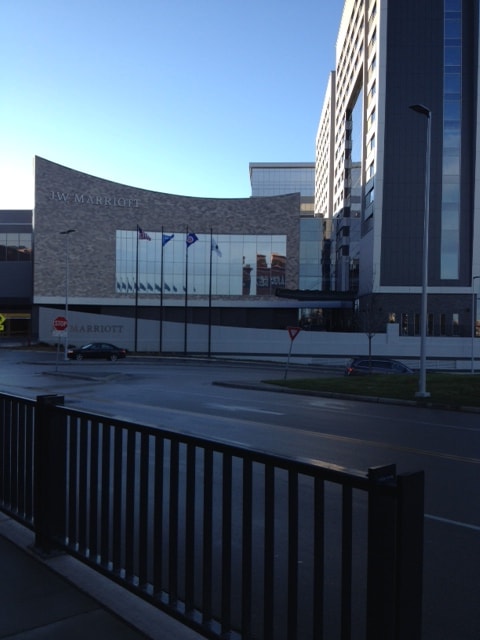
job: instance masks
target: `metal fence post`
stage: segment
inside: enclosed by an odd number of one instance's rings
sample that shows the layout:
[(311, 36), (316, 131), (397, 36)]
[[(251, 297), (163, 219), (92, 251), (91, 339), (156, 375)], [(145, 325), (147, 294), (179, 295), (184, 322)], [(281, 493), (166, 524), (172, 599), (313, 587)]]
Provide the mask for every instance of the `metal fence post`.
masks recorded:
[(394, 492), (396, 475), (396, 468), (394, 464), (382, 467), (372, 468), (368, 471), (370, 483), (368, 502), (368, 556), (366, 637), (370, 640), (395, 640), (395, 619), (396, 615), (395, 604), (396, 552), (396, 501)]
[(65, 429), (55, 429), (55, 422), (54, 409), (56, 405), (63, 405), (65, 397), (58, 395), (43, 395), (37, 397), (34, 433), (34, 498), (33, 519), (35, 535), (35, 548), (42, 553), (49, 553), (55, 546), (55, 539), (60, 537), (65, 530), (66, 490), (66, 434)]
[(396, 476), (395, 465), (368, 469), (371, 486), (369, 492), (367, 601), (367, 639), (372, 640), (421, 640), (422, 626), (423, 545), (424, 511), (424, 472), (407, 473)]
[(423, 559), (424, 525), (424, 471), (399, 475), (397, 479), (398, 485), (398, 517), (397, 550), (398, 563), (397, 570), (397, 640), (421, 640), (422, 634)]

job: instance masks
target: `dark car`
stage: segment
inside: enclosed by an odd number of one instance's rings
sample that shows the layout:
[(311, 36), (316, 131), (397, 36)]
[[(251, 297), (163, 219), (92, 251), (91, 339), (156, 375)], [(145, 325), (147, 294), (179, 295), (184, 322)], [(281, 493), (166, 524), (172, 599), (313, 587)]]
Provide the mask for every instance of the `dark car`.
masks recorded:
[(345, 375), (351, 376), (373, 374), (414, 374), (413, 370), (401, 362), (399, 361), (387, 358), (370, 357), (364, 357), (362, 358), (354, 358), (350, 360), (345, 369)]
[(69, 359), (82, 360), (87, 358), (94, 359), (106, 359), (112, 361), (116, 361), (117, 359), (126, 357), (126, 349), (120, 348), (114, 345), (107, 343), (90, 343), (78, 348), (72, 348), (67, 351), (67, 355)]

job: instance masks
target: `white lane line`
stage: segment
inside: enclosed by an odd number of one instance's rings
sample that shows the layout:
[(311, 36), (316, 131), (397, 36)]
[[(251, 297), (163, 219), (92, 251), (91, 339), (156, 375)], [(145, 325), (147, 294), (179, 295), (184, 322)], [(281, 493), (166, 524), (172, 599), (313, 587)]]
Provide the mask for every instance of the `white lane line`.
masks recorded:
[(441, 522), (464, 528), (470, 529), (476, 531), (480, 531), (480, 526), (475, 525), (462, 522), (441, 517), (428, 514), (424, 514), (424, 518)]
[(220, 409), (234, 412), (241, 411), (256, 413), (274, 415), (284, 415), (283, 412), (279, 412), (264, 410), (253, 408), (246, 406), (242, 406), (228, 405), (216, 403), (209, 403), (205, 406), (212, 408)]

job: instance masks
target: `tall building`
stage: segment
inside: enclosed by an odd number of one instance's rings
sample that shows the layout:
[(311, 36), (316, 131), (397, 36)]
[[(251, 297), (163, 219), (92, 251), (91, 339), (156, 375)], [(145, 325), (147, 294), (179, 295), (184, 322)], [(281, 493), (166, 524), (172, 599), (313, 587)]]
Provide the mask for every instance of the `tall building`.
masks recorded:
[[(425, 191), (429, 183), (428, 274), (428, 332), (432, 335), (470, 335), (477, 317), (474, 286), (478, 290), (480, 270), (480, 174), (478, 163), (479, 6), (470, 0), (403, 0), (399, 2), (384, 0), (346, 0), (337, 38), (335, 70), (329, 78), (316, 141), (315, 209), (331, 221), (350, 218), (356, 206), (359, 220), (358, 262), (358, 310), (376, 307), (385, 320), (399, 323), (404, 334), (418, 334), (421, 302), (424, 247)], [(338, 273), (338, 254), (330, 252), (332, 270)], [(336, 286), (345, 286), (345, 278), (331, 277)]]
[(322, 290), (321, 258), (322, 248), (322, 216), (316, 216), (314, 212), (315, 168), (315, 162), (271, 163), (250, 162), (249, 166), (252, 197), (265, 197), (299, 193), (300, 197), (299, 275), (298, 284), (299, 290)]
[(301, 215), (313, 215), (314, 207), (315, 162), (271, 163), (263, 163), (251, 162), (249, 166), (252, 197), (283, 195), (298, 192), (301, 197)]
[(1, 210), (0, 215), (0, 339), (7, 338), (20, 338), (25, 341), (31, 337), (32, 285), (33, 275), (32, 210)]
[(331, 241), (325, 241), (325, 215), (315, 209), (315, 163), (250, 163), (250, 177), (253, 197), (268, 197), (298, 193), (300, 197), (300, 205), (298, 261), (298, 288), (288, 289), (280, 287), (275, 291), (277, 296), (297, 301), (299, 308), (299, 323), (303, 328), (313, 330), (350, 330), (352, 325), (353, 298), (350, 287), (345, 287), (343, 291), (346, 295), (331, 295), (329, 286), (325, 287), (325, 282), (329, 282), (331, 274), (328, 264), (325, 266), (326, 245)]

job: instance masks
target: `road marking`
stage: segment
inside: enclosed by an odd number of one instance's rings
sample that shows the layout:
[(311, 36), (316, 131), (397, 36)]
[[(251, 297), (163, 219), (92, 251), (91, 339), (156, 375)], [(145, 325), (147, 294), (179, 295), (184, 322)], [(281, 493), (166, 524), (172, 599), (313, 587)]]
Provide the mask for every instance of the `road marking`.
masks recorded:
[(241, 411), (256, 413), (274, 415), (284, 415), (283, 412), (278, 412), (266, 410), (257, 409), (244, 406), (227, 405), (223, 404), (215, 403), (207, 403), (206, 406), (210, 408), (215, 408), (234, 412)]
[(424, 518), (437, 521), (444, 523), (449, 524), (460, 527), (470, 529), (476, 531), (480, 531), (480, 526), (470, 524), (437, 516), (432, 515), (428, 514), (424, 514)]
[(421, 449), (383, 442), (345, 436), (318, 432), (310, 432), (321, 438), (365, 445), (409, 453), (419, 455), (445, 459), (460, 462), (476, 464), (480, 464), (480, 459), (434, 451)]
[[(330, 399), (321, 400), (317, 399), (312, 401), (308, 400), (308, 404), (314, 407), (319, 407), (334, 412), (348, 413), (349, 416), (357, 416), (363, 418), (369, 417), (378, 421), (385, 421), (384, 417), (374, 413), (364, 411), (352, 411), (352, 400), (334, 401)], [(416, 424), (428, 427), (434, 427), (438, 429), (452, 429), (456, 431), (464, 431), (477, 432), (480, 430), (480, 426), (462, 426), (447, 424), (443, 424), (436, 421), (428, 420), (416, 420)], [(408, 423), (412, 422), (410, 418), (401, 418), (397, 416), (395, 420), (399, 422)], [(364, 402), (365, 406), (369, 404)]]

